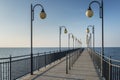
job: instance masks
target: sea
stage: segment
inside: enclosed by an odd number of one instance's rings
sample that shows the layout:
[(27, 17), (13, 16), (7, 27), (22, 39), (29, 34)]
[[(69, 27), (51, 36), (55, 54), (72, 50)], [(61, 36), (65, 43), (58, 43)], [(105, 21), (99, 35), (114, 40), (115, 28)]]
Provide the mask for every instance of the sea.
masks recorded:
[[(20, 48), (17, 47), (15, 48), (0, 48), (0, 58), (6, 58), (12, 56), (12, 57), (26, 55), (30, 55), (31, 51), (30, 53), (31, 49), (29, 48), (22, 48), (18, 47)], [(43, 53), (44, 55), (44, 52), (48, 52), (49, 53), (50, 52), (59, 51), (59, 48), (57, 47), (36, 47), (38, 48), (33, 48), (33, 54), (41, 53), (42, 54)], [(65, 50), (69, 49), (67, 48), (63, 47), (65, 48), (61, 48), (62, 51)]]
[[(111, 55), (111, 58), (116, 60), (120, 60), (120, 47), (105, 47), (104, 50), (104, 56), (110, 57)], [(100, 47), (96, 47), (95, 50), (97, 52), (100, 54), (102, 50), (102, 48)]]
[[(3, 58), (10, 57), (10, 54), (12, 57), (26, 55), (30, 55), (30, 48), (0, 48), (0, 58)], [(105, 47), (104, 50), (104, 55), (108, 57), (111, 56), (112, 59), (120, 60), (120, 47)], [(42, 53), (52, 51), (59, 51), (59, 48), (57, 47), (38, 47), (33, 49), (33, 54)], [(95, 50), (96, 52), (100, 53), (101, 51), (101, 47), (96, 47)], [(67, 50), (67, 48), (63, 47), (65, 48), (60, 49), (63, 50)]]

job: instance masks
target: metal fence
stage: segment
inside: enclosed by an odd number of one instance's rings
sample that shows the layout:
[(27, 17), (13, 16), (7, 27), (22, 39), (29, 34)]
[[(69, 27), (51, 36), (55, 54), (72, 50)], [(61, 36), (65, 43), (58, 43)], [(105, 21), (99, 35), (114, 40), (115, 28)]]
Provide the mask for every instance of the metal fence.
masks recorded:
[[(103, 56), (102, 64), (103, 70), (102, 69), (102, 74), (105, 79), (106, 80), (120, 80), (120, 61), (118, 60), (111, 59), (111, 55), (110, 57)], [(95, 65), (100, 72), (101, 70), (101, 55), (100, 54), (95, 52), (91, 49), (88, 50), (92, 59), (95, 64)]]
[[(20, 56), (12, 57), (11, 56), (8, 58), (0, 58), (0, 80), (14, 80), (23, 76), (29, 73), (30, 73), (31, 68), (30, 64), (31, 66), (31, 59), (30, 55), (22, 55), (24, 56)], [(52, 51), (54, 52), (47, 52), (35, 54), (33, 56), (33, 69), (34, 71), (38, 70), (43, 67), (47, 67), (45, 66), (48, 65), (55, 61), (60, 59), (66, 56), (66, 54), (68, 54), (76, 51), (80, 49), (73, 49), (75, 50), (71, 50), (59, 52)]]
[(83, 48), (82, 48), (78, 50), (73, 53), (71, 53), (73, 52), (69, 53), (69, 69), (70, 71), (71, 67), (73, 67), (73, 65), (79, 57), (83, 51), (85, 49)]

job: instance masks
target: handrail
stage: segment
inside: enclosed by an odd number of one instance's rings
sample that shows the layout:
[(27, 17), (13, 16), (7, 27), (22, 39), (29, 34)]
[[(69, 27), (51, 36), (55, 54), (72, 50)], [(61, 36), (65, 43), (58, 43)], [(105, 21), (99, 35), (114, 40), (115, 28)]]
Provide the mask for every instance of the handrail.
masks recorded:
[[(109, 56), (102, 56), (105, 58), (109, 60), (109, 59), (116, 62), (120, 62), (120, 60), (113, 59), (108, 57)], [(101, 56), (102, 55), (97, 52), (94, 52), (96, 53)]]
[[(111, 59), (111, 57), (105, 56), (104, 55), (102, 60), (101, 59), (101, 54), (92, 50), (93, 49), (88, 49), (88, 50), (93, 61), (95, 65), (95, 67), (101, 71), (101, 64), (103, 68), (102, 71), (102, 73), (100, 73), (104, 76), (101, 76), (105, 78), (105, 80), (120, 80), (120, 71), (119, 73), (120, 69), (120, 60)], [(102, 61), (102, 65), (101, 62), (101, 60)]]

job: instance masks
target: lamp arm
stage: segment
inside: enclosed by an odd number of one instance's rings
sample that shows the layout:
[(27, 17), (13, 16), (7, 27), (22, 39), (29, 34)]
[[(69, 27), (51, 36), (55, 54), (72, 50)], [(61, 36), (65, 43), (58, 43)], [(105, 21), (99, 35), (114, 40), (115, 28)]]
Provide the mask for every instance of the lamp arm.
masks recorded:
[(60, 35), (61, 33), (62, 28), (66, 29), (66, 27), (64, 26), (60, 26)]
[(92, 1), (89, 5), (90, 8), (93, 3), (97, 3), (99, 6), (99, 15), (101, 19), (103, 17), (102, 12), (103, 4), (103, 0), (101, 0), (101, 4), (99, 1)]
[(41, 4), (37, 4), (33, 6), (33, 11), (35, 7), (38, 6), (40, 6), (43, 10), (44, 8)]
[(37, 4), (33, 6), (32, 5), (31, 3), (31, 11), (32, 17), (32, 21), (34, 21), (34, 10), (36, 6), (40, 6), (42, 9), (43, 11), (44, 9), (44, 8), (41, 4)]
[(66, 27), (64, 26), (60, 26), (60, 28), (65, 28), (66, 30)]

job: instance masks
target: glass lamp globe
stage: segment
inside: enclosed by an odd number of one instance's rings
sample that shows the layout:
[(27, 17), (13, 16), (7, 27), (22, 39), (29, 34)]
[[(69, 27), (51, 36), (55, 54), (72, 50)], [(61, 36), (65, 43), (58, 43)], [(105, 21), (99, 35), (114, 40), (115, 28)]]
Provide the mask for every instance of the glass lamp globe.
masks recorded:
[(86, 32), (89, 33), (89, 28), (88, 29), (87, 27)]
[(40, 17), (41, 19), (45, 19), (46, 18), (46, 14), (44, 10), (42, 8), (41, 14), (40, 12)]
[(89, 6), (89, 8), (86, 12), (86, 16), (90, 18), (92, 17), (94, 13), (93, 12), (91, 8)]
[(67, 34), (67, 29), (65, 27), (64, 33)]

